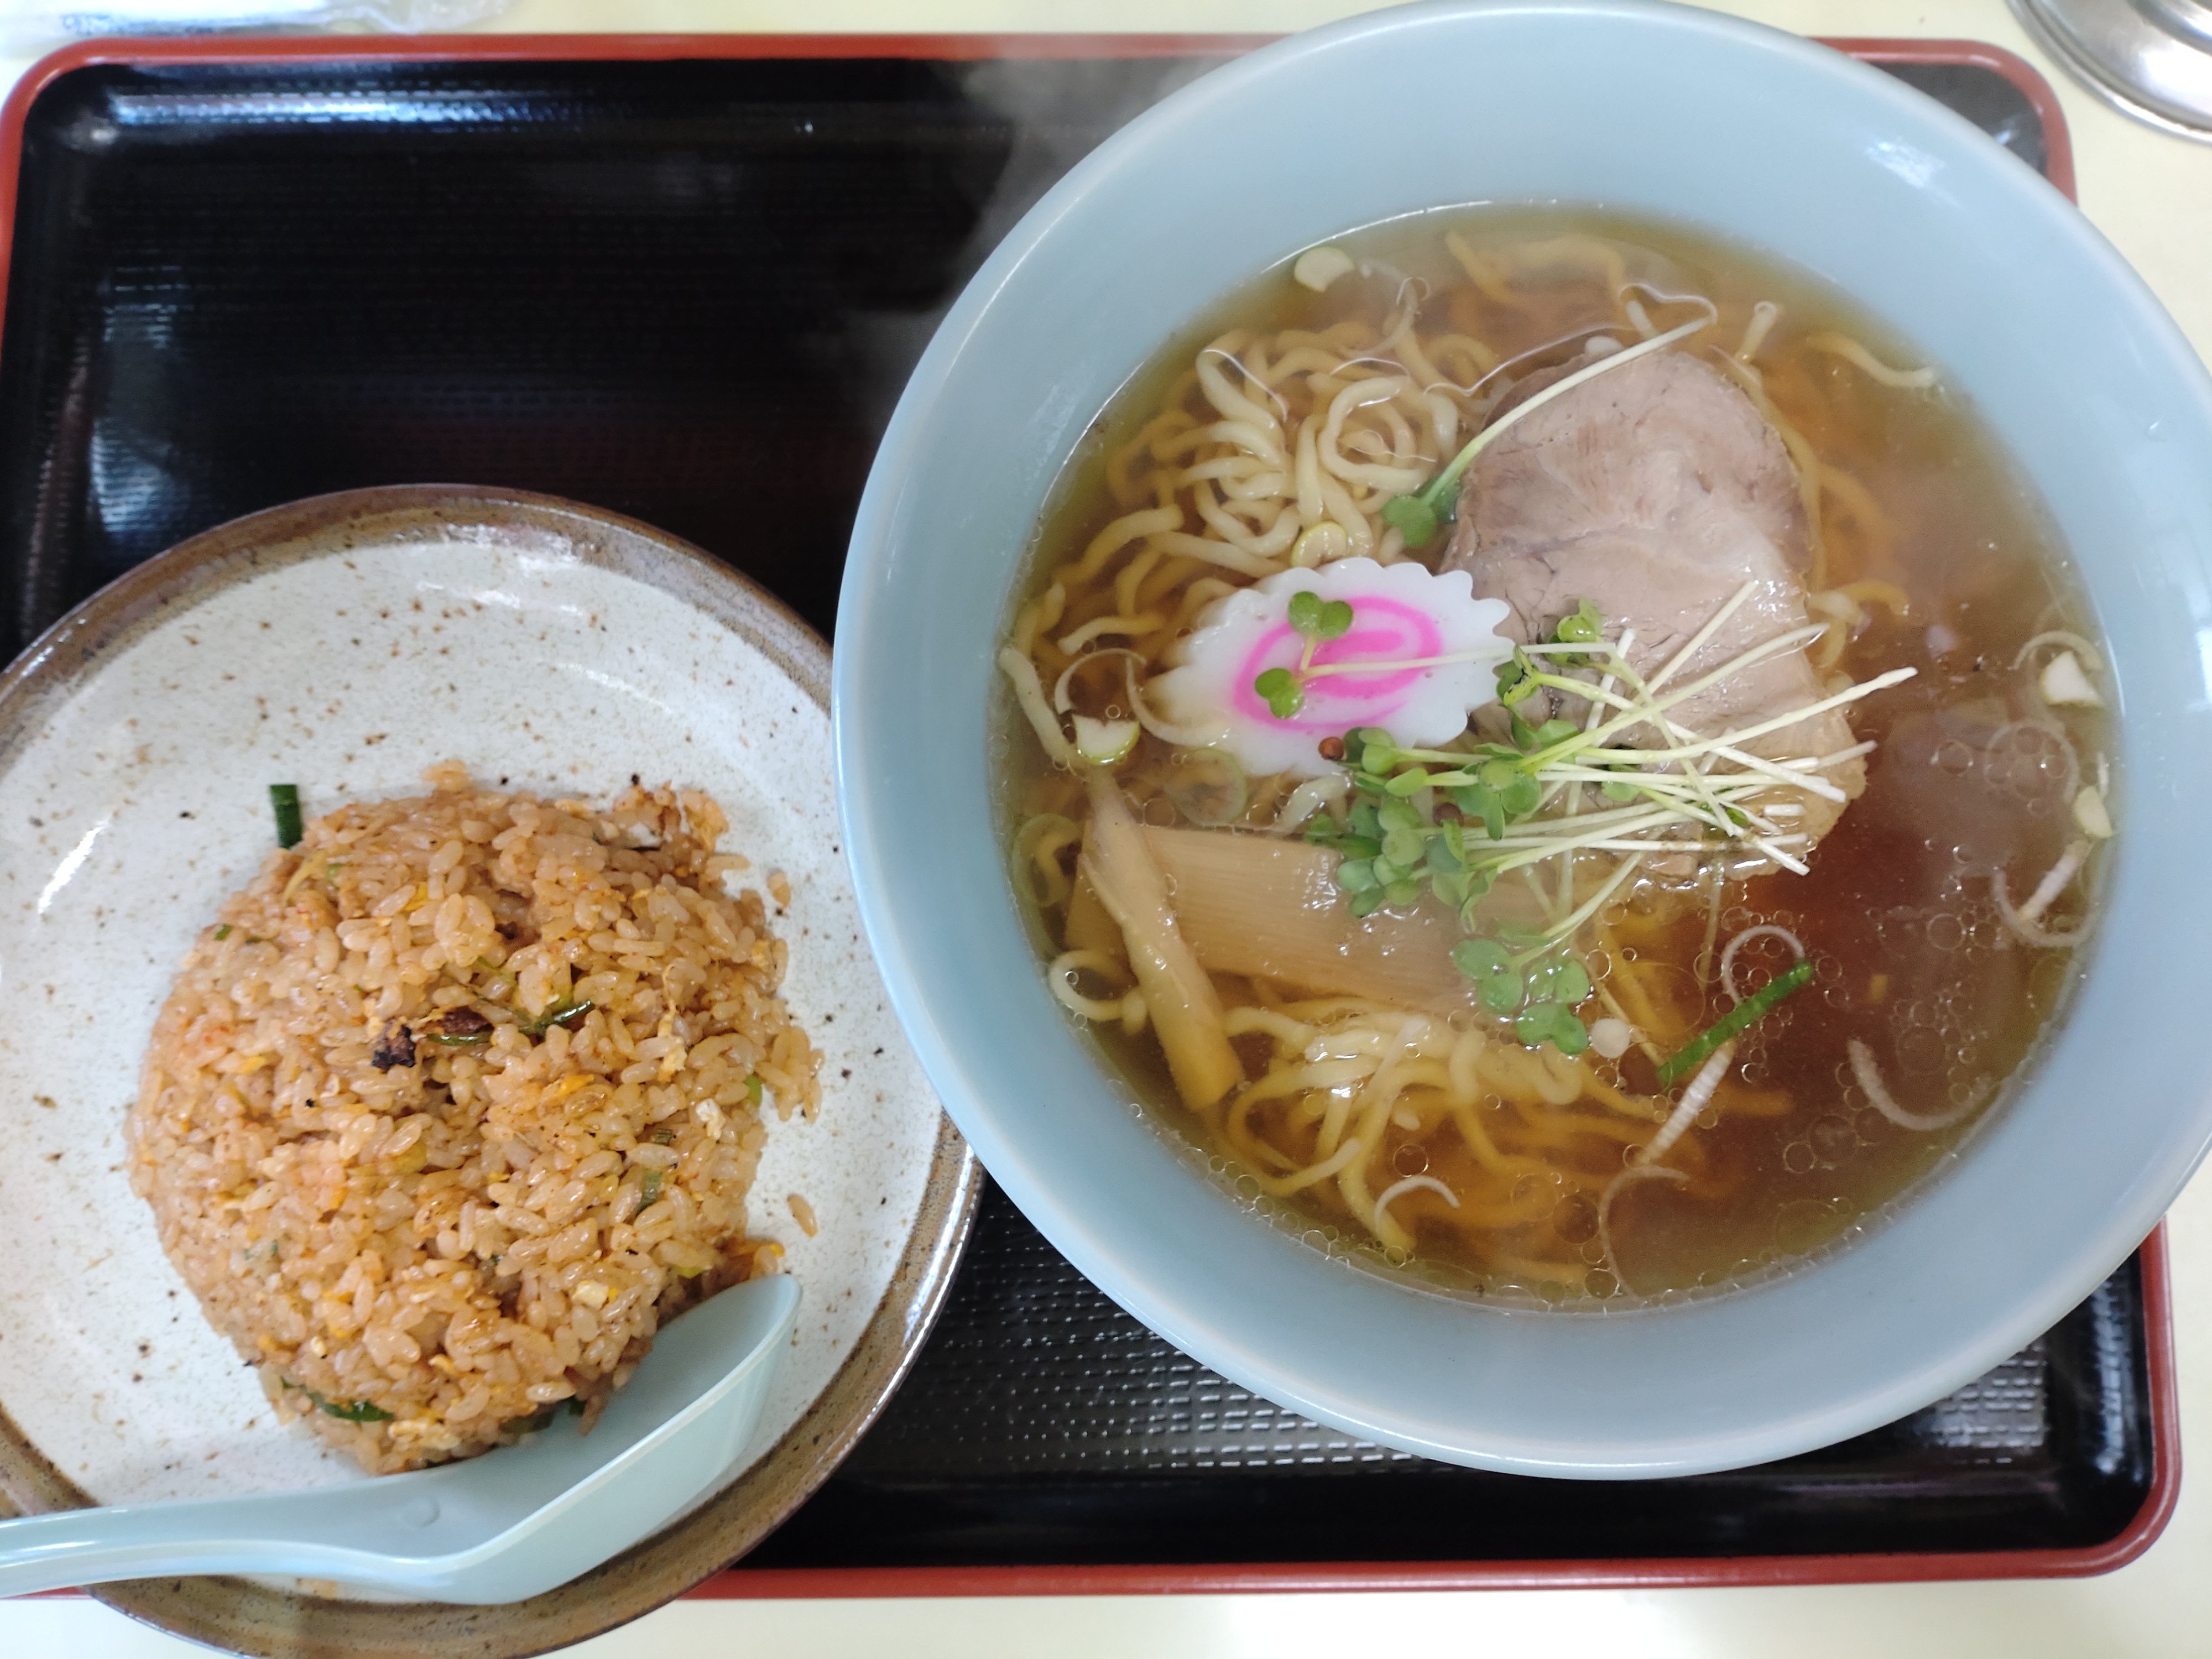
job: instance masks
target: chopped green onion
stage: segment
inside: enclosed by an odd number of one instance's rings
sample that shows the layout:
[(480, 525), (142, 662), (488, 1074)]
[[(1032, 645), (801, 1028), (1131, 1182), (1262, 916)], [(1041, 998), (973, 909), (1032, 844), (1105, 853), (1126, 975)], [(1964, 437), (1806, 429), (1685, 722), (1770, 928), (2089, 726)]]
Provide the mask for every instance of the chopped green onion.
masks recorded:
[(1802, 960), (1737, 1004), (1734, 1009), (1657, 1068), (1658, 1084), (1662, 1089), (1670, 1086), (1794, 992), (1811, 981), (1814, 970), (1810, 960)]
[(756, 1074), (749, 1074), (745, 1081), (745, 1087), (750, 1105), (757, 1109), (762, 1104), (763, 1093), (763, 1079)]
[(227, 939), (233, 931), (233, 926), (226, 923), (218, 927), (212, 936), (216, 942), (220, 942)]
[(1073, 719), (1076, 752), (1086, 762), (1095, 765), (1113, 765), (1123, 759), (1133, 750), (1141, 734), (1140, 724), (1134, 720), (1104, 720), (1078, 714)]
[[(1200, 827), (1214, 828), (1236, 823), (1244, 816), (1251, 798), (1249, 781), (1242, 766), (1225, 750), (1209, 748), (1181, 750), (1170, 763), (1162, 781), (1163, 792), (1186, 818)], [(1318, 821), (1328, 823), (1325, 814)]]
[(638, 1213), (655, 1203), (660, 1196), (664, 1180), (663, 1171), (649, 1169), (641, 1176), (641, 1200)]
[(346, 1403), (330, 1401), (315, 1391), (281, 1377), (280, 1382), (285, 1389), (306, 1393), (310, 1400), (325, 1413), (339, 1419), (356, 1423), (380, 1422), (392, 1420), (394, 1414), (365, 1401)]
[(290, 782), (269, 785), (269, 793), (276, 822), (276, 838), (281, 848), (291, 848), (302, 839), (303, 828), (297, 786)]
[(572, 1026), (596, 1006), (592, 999), (578, 999), (550, 1006), (535, 1018), (520, 1021), (519, 1029), (531, 1037), (541, 1037), (554, 1025)]

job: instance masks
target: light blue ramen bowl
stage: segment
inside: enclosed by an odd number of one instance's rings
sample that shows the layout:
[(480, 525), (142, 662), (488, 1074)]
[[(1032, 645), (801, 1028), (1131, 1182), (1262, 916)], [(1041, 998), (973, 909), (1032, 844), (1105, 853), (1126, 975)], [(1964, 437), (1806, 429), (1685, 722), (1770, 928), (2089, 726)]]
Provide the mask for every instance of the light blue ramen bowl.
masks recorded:
[[(2055, 190), (1960, 118), (1881, 73), (1799, 39), (1694, 10), (1615, 3), (1425, 5), (1368, 15), (1271, 46), (1210, 75), (1139, 118), (1073, 171), (1000, 246), (942, 324), (891, 419), (856, 522), (838, 619), (834, 692), (840, 792), (862, 911), (898, 1010), (945, 1103), (994, 1176), (1053, 1243), (1112, 1297), (1178, 1346), (1246, 1388), (1350, 1432), (1452, 1462), (1553, 1476), (1651, 1476), (1713, 1470), (1796, 1454), (1880, 1425), (1954, 1389), (2037, 1337), (2120, 1264), (2157, 1221), (2212, 1139), (2198, 959), (2212, 929), (2212, 881), (2201, 848), (2212, 816), (2212, 381), (2144, 284)], [(1469, 201), (1587, 203), (1702, 227), (1794, 263), (1839, 287), (1940, 362), (2043, 491), (2114, 652), (2121, 711), (2120, 836), (2089, 975), (2029, 1078), (1962, 1149), (1858, 1242), (1783, 1279), (1674, 1306), (1595, 1314), (1503, 1309), (1407, 1287), (1333, 1261), (1242, 1207), (1150, 1120), (1049, 994), (1010, 893), (988, 757), (1004, 605), (1057, 473), (1113, 393), (1170, 337), (1267, 266), (1355, 225)]]

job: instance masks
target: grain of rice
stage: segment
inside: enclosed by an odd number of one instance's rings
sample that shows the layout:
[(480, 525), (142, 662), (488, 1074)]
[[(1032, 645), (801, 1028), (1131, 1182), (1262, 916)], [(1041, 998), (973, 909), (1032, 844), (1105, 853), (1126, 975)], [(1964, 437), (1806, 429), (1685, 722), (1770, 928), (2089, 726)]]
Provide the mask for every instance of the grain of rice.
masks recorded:
[(635, 1366), (661, 1322), (725, 1285), (782, 1267), (780, 1248), (746, 1234), (745, 1196), (765, 1141), (760, 1106), (816, 1113), (820, 1058), (776, 994), (787, 960), (757, 891), (725, 896), (721, 882), (745, 863), (714, 848), (727, 821), (714, 801), (694, 790), (630, 788), (609, 807), (481, 791), (452, 763), (431, 769), (432, 795), (338, 808), (275, 854), (198, 938), (160, 1015), (130, 1127), (131, 1181), (153, 1207), (163, 1245), (216, 1326), (256, 1368), (273, 1402), (379, 1474), (474, 1454), (541, 1426), (564, 1401), (592, 1419)]

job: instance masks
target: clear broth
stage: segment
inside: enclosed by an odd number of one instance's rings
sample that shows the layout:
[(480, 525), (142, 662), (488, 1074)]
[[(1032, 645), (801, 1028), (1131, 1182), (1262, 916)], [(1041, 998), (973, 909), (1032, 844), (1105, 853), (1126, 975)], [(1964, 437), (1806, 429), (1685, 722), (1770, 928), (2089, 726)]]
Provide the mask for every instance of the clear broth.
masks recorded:
[[(1689, 1178), (1619, 1187), (1610, 1204), (1610, 1264), (1597, 1241), (1597, 1208), (1604, 1188), (1657, 1130), (1679, 1092), (1656, 1089), (1650, 1060), (1632, 1048), (1617, 1064), (1583, 1055), (1592, 1088), (1560, 1107), (1486, 1087), (1474, 1110), (1495, 1149), (1532, 1154), (1546, 1166), (1505, 1178), (1474, 1149), (1462, 1118), (1418, 1100), (1392, 1125), (1376, 1164), (1382, 1178), (1427, 1174), (1453, 1188), (1458, 1212), (1426, 1188), (1401, 1196), (1391, 1211), (1415, 1242), (1386, 1252), (1334, 1184), (1261, 1201), (1294, 1231), (1439, 1282), (1551, 1303), (1663, 1296), (1745, 1282), (1834, 1243), (1934, 1170), (1996, 1105), (2080, 976), (2079, 951), (2032, 947), (2007, 928), (1996, 906), (1996, 872), (2015, 903), (2076, 839), (2072, 793), (2112, 751), (2101, 711), (2047, 709), (2032, 695), (2044, 653), (2015, 672), (2014, 663), (2033, 636), (2056, 629), (2094, 636), (2083, 601), (2033, 491), (1940, 379), (1930, 391), (1881, 385), (1853, 362), (1810, 343), (1842, 334), (1890, 364), (1919, 360), (1849, 303), (1771, 261), (1705, 238), (1593, 214), (1463, 210), (1391, 222), (1340, 240), (1354, 254), (1425, 286), (1413, 325), (1417, 338), (1463, 333), (1513, 363), (1514, 376), (1563, 359), (1593, 323), (1620, 323), (1620, 279), (1709, 298), (1721, 308), (1718, 325), (1698, 338), (1731, 350), (1744, 335), (1758, 301), (1782, 308), (1755, 361), (1767, 395), (1832, 476), (1819, 496), (1821, 552), (1807, 587), (1823, 593), (1887, 583), (1904, 594), (1902, 611), (1858, 588), (1861, 612), (1833, 669), (1857, 680), (1909, 665), (1917, 676), (1850, 710), (1860, 738), (1875, 738), (1865, 791), (1811, 856), (1812, 874), (1780, 872), (1710, 887), (1642, 880), (1582, 953), (1595, 976), (1667, 1053), (1728, 1009), (1705, 943), (1765, 922), (1792, 928), (1806, 943), (1817, 977), (1754, 1025), (1738, 1043), (1733, 1070), (1670, 1160)], [(1287, 264), (1265, 273), (1136, 375), (1096, 424), (1064, 476), (1014, 602), (1013, 617), (1128, 508), (1109, 466), (1179, 388), (1200, 349), (1232, 328), (1261, 337), (1357, 322), (1375, 334), (1407, 293), (1395, 275), (1349, 276), (1314, 295), (1292, 280)], [(1104, 1024), (1095, 1028), (1113, 1063), (1164, 1125), (1194, 1141), (1248, 1198), (1259, 1191), (1218, 1115), (1195, 1116), (1179, 1104), (1158, 1048)], [(1001, 817), (1009, 836), (1039, 812), (1080, 815), (1081, 787), (1048, 762), (1011, 696), (999, 715)], [(1899, 1127), (1868, 1101), (1846, 1057), (1846, 1042), (1862, 1040), (1907, 1110), (1932, 1114), (1979, 1099), (1963, 1121), (1932, 1133)], [(1052, 635), (1109, 611), (1124, 557), (1073, 587)], [(1297, 989), (1215, 976), (1230, 1007), (1296, 1000)], [(1738, 973), (1749, 986), (1790, 960), (1777, 944), (1747, 945)], [(2044, 920), (2052, 928), (2079, 925), (2097, 863)], [(1056, 955), (1066, 912), (1038, 908), (1024, 879), (1042, 953)], [(1237, 1040), (1249, 1079), (1283, 1060), (1264, 1036)], [(1148, 736), (1124, 773), (1139, 782), (1168, 748)], [(1048, 685), (1067, 656), (1042, 643), (1036, 658)], [(1259, 791), (1248, 824), (1263, 824), (1280, 792)], [(1145, 803), (1146, 822), (1180, 819), (1164, 795)], [(2072, 760), (2045, 726), (2019, 724), (2046, 714), (2068, 740)], [(1476, 255), (1472, 270), (1445, 246), (1448, 232)], [(1272, 1144), (1265, 1112), (1245, 1120)]]

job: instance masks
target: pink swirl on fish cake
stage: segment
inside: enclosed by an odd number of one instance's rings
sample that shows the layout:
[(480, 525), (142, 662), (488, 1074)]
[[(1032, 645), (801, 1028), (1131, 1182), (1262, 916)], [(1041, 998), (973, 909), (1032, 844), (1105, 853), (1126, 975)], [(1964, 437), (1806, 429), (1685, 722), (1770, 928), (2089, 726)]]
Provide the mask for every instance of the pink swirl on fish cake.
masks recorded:
[[(1273, 667), (1295, 671), (1304, 648), (1304, 639), (1285, 621), (1263, 633), (1247, 653), (1236, 681), (1234, 711), (1241, 717), (1291, 730), (1332, 733), (1365, 725), (1383, 725), (1434, 671), (1427, 667), (1387, 669), (1370, 674), (1335, 674), (1304, 682), (1304, 703), (1299, 714), (1286, 720), (1277, 717), (1253, 686), (1259, 676)], [(1419, 608), (1389, 597), (1363, 595), (1353, 600), (1354, 623), (1346, 635), (1322, 643), (1314, 653), (1313, 667), (1373, 660), (1381, 664), (1444, 655), (1441, 632), (1435, 619)]]

